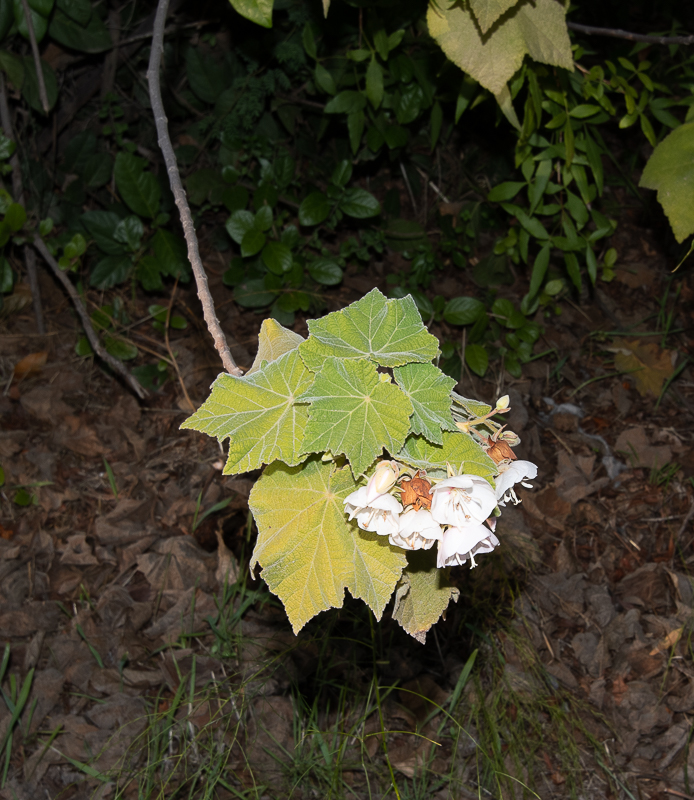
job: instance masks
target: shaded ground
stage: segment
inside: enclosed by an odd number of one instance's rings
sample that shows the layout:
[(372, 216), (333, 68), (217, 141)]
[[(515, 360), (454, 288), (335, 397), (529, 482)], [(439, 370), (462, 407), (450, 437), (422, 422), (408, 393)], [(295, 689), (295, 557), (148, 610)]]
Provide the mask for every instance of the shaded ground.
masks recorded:
[[(343, 611), (322, 615), (295, 638), (280, 607), (246, 568), (254, 534), (246, 506), (252, 480), (221, 477), (222, 454), (214, 440), (177, 429), (187, 413), (187, 399), (175, 378), (143, 405), (95, 365), (73, 355), (78, 328), (67, 300), (46, 276), (42, 287), (49, 333), (39, 338), (27, 310), (5, 318), (0, 337), (0, 461), (6, 477), (0, 500), (0, 634), (10, 649), (0, 720), (0, 741), (8, 752), (1, 798), (172, 797), (396, 797), (445, 798), (491, 797), (682, 798), (694, 795), (692, 621), (693, 609), (694, 395), (691, 368), (685, 369), (658, 406), (646, 383), (656, 387), (692, 347), (692, 277), (669, 281), (668, 266), (647, 233), (622, 224), (617, 280), (547, 321), (536, 353), (555, 348), (555, 355), (527, 364), (521, 381), (493, 372), (483, 381), (466, 375), (458, 391), (488, 401), (508, 392), (513, 409), (509, 426), (523, 438), (517, 454), (539, 464), (539, 478), (520, 506), (505, 511), (497, 531), (503, 545), (473, 572), (457, 568), (461, 599), (422, 647), (387, 617), (377, 625), (349, 598)], [(190, 318), (188, 331), (172, 334), (172, 347), (188, 395), (199, 405), (219, 367), (190, 293), (177, 291), (177, 310)], [(221, 304), (222, 325), (236, 337), (235, 357), (248, 368), (262, 317)], [(376, 284), (385, 271), (377, 266), (371, 274), (352, 272), (331, 301), (334, 308), (352, 301)], [(27, 355), (46, 352), (46, 364), (13, 379), (13, 370)], [(149, 321), (136, 328), (159, 354), (166, 348)], [(663, 336), (662, 302), (681, 332)], [(200, 521), (205, 511), (227, 497), (229, 504)], [(130, 310), (133, 319), (146, 317), (145, 301)], [(520, 284), (504, 291), (516, 301), (524, 294)], [(454, 295), (475, 289), (445, 285)]]

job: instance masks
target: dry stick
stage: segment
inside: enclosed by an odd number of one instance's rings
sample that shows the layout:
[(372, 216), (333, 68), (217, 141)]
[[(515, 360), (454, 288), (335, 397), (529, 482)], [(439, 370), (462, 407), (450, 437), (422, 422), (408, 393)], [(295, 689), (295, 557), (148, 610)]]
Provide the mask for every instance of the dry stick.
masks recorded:
[(101, 344), (95, 332), (88, 314), (82, 303), (78, 293), (66, 274), (62, 271), (45, 244), (41, 238), (37, 236), (32, 243), (51, 268), (56, 277), (61, 283), (70, 297), (83, 325), (87, 337), (94, 352), (127, 382), (136, 394), (143, 400), (148, 396), (146, 391), (136, 379), (119, 360), (109, 354)]
[(572, 22), (568, 22), (567, 27), (572, 30), (590, 35), (609, 36), (615, 38), (622, 38), (630, 41), (641, 42), (664, 45), (675, 44), (690, 45), (694, 44), (694, 35), (680, 36), (661, 36), (628, 32), (621, 29), (613, 29), (590, 26)]
[[(24, 257), (36, 321), (37, 331), (40, 335), (45, 335), (45, 326), (43, 316), (35, 254), (30, 248), (24, 246)], [(15, 141), (7, 99), (4, 76), (0, 71), (0, 123), (7, 138)], [(24, 206), (24, 195), (22, 183), (21, 168), (16, 148), (10, 159), (10, 165), (12, 169), (12, 182), (14, 201)]]
[(169, 329), (174, 300), (178, 283), (178, 277), (177, 277), (173, 288), (165, 320), (165, 344), (185, 397), (193, 413), (197, 410), (189, 395), (184, 381), (170, 344)]
[(209, 288), (206, 274), (199, 253), (198, 244), (191, 212), (184, 191), (168, 131), (167, 119), (162, 101), (159, 76), (166, 16), (169, 0), (159, 0), (153, 30), (151, 53), (147, 74), (151, 104), (158, 136), (158, 143), (163, 155), (169, 178), (170, 184), (179, 212), (188, 250), (188, 257), (193, 269), (200, 301), (207, 326), (226, 371), (231, 375), (242, 376), (242, 371), (235, 363), (215, 312), (213, 300)]
[(47, 115), (50, 110), (39, 51), (34, 29), (28, 0), (22, 0), (22, 5), (25, 19), (29, 35), (32, 53), (36, 71), (40, 99), (44, 111)]

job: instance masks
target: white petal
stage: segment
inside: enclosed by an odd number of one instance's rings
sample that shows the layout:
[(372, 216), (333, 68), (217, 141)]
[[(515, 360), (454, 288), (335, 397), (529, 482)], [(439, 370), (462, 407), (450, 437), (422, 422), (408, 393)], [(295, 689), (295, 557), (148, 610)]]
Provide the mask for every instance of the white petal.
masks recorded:
[(526, 479), (534, 479), (537, 475), (537, 466), (532, 462), (520, 460), (512, 462), (495, 480), (496, 484), (496, 496), (499, 500), (503, 498), (509, 489), (510, 489), (517, 483), (521, 482)]
[(474, 525), (482, 522), (487, 519), (497, 504), (497, 499), (494, 491), (486, 480), (477, 476), (467, 475), (461, 475), (444, 480), (432, 487), (432, 493), (433, 497), (431, 511), (433, 518), (439, 523), (457, 526)]
[(349, 504), (358, 508), (368, 506), (367, 497), (367, 487), (361, 487), (350, 494), (343, 502), (345, 504)]
[[(443, 540), (439, 542), (437, 564), (439, 568), (449, 565), (464, 563), (475, 552), (490, 552), (498, 544), (498, 540), (485, 525), (468, 525), (463, 528), (449, 527), (444, 535)], [(489, 540), (488, 544), (485, 540)]]
[(398, 533), (403, 537), (408, 538), (417, 532), (423, 539), (435, 539), (440, 540), (443, 536), (443, 531), (440, 524), (435, 521), (429, 511), (425, 509), (416, 510), (411, 509), (400, 516)]

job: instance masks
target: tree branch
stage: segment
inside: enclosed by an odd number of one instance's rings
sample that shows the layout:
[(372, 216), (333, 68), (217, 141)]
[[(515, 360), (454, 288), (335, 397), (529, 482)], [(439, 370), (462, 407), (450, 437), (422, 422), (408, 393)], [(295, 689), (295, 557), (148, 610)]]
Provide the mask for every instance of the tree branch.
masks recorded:
[(236, 365), (216, 314), (205, 271), (199, 253), (198, 244), (192, 216), (181, 180), (175, 156), (169, 135), (167, 121), (162, 101), (159, 77), (168, 0), (159, 0), (153, 30), (151, 52), (147, 75), (150, 93), (150, 99), (158, 137), (158, 143), (163, 155), (171, 187), (179, 212), (188, 250), (188, 257), (192, 266), (206, 324), (222, 361), (225, 370), (230, 374), (238, 376), (243, 374), (240, 368)]
[(637, 42), (643, 42), (652, 44), (667, 45), (671, 44), (694, 45), (694, 35), (680, 36), (661, 36), (646, 34), (639, 34), (617, 29), (604, 28), (584, 25), (572, 22), (568, 22), (567, 27), (572, 30), (589, 35), (609, 36), (615, 38), (619, 38)]
[(132, 374), (128, 370), (121, 361), (110, 355), (101, 344), (95, 332), (88, 314), (82, 303), (78, 293), (66, 274), (60, 268), (41, 238), (37, 236), (32, 243), (51, 268), (56, 277), (61, 283), (70, 297), (79, 316), (90, 344), (94, 352), (127, 382), (140, 399), (145, 399), (148, 395), (146, 391)]

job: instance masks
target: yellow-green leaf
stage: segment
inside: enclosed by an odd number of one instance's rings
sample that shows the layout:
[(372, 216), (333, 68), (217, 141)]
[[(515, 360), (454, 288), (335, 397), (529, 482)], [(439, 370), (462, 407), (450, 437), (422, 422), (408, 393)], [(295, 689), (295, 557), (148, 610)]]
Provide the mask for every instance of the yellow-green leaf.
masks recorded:
[(400, 449), (410, 429), (409, 417), (413, 412), (412, 404), (404, 393), (378, 373), (375, 365), (365, 359), (352, 360), (331, 358), (325, 361), (311, 388), (296, 399), (300, 402), (311, 402), (303, 443), (304, 453), (328, 451), (335, 455), (344, 454), (349, 460), (355, 476), (364, 473), (385, 447), (392, 453)]
[(506, 13), (492, 29), (483, 34), (468, 6), (457, 2), (451, 4), (449, 0), (430, 4), (427, 17), (430, 32), (451, 60), (496, 95), (500, 94), (508, 81), (521, 66), (526, 53), (536, 61), (573, 70), (572, 51), (565, 20), (566, 9), (563, 3), (552, 0), (539, 0), (518, 5)]
[(514, 6), (519, 4), (520, 0), (470, 0), (470, 6), (475, 18), (478, 23), (482, 33), (486, 34), (490, 27), (507, 11)]
[(307, 367), (314, 372), (319, 371), (326, 358), (333, 357), (348, 359), (367, 358), (382, 366), (391, 367), (398, 366), (411, 362), (429, 362), (438, 354), (438, 340), (426, 330), (413, 299), (409, 294), (405, 298), (388, 300), (378, 289), (374, 289), (361, 299), (342, 310), (327, 315), (319, 320), (309, 320), (308, 325), (311, 337), (298, 348)]
[(285, 353), (298, 347), (304, 340), (302, 336), (284, 327), (271, 317), (263, 321), (259, 335), (259, 344), (257, 354), (247, 375), (258, 371), (264, 361), (269, 362), (276, 360)]
[(449, 569), (436, 569), (436, 549), (415, 551), (407, 554), (408, 565), (396, 590), (393, 617), (406, 631), (421, 643), (425, 643), (426, 633), (447, 609), (451, 599), (457, 602), (460, 592), (449, 581)]
[(418, 469), (445, 469), (448, 463), (457, 471), (488, 478), (493, 476), (496, 472), (496, 465), (479, 444), (468, 434), (460, 432), (453, 433), (443, 432), (443, 445), (430, 444), (423, 436), (409, 436), (404, 446), (395, 456), (396, 460), (404, 462)]
[(272, 13), (274, 0), (230, 0), (231, 4), (238, 13), (249, 20), (267, 28), (272, 28)]
[(296, 633), (318, 612), (343, 605), (345, 588), (369, 605), (379, 620), (406, 563), (403, 553), (389, 545), (384, 537), (360, 531), (356, 524), (347, 522), (343, 501), (357, 487), (348, 469), (333, 471), (333, 466), (313, 458), (300, 467), (290, 468), (278, 463), (267, 468), (252, 490), (249, 501), (259, 532), (251, 564), (252, 570), (257, 562), (263, 567), (263, 577), (268, 586), (283, 602), (293, 628)]
[(229, 438), (229, 453), (223, 474), (235, 474), (255, 469), (278, 459), (295, 466), (301, 462), (302, 444), (308, 414), (305, 406), (294, 404), (295, 398), (310, 386), (313, 376), (305, 368), (297, 350), (293, 349), (252, 374), (240, 378), (225, 374), (220, 375), (213, 385), (210, 396), (195, 414), (181, 425), (181, 429), (193, 429), (215, 437), (221, 442)]

